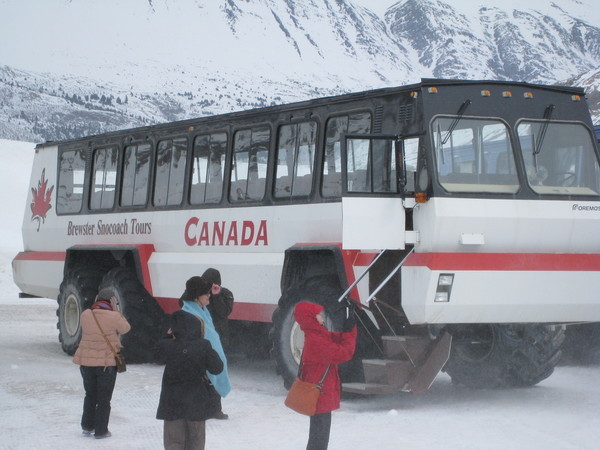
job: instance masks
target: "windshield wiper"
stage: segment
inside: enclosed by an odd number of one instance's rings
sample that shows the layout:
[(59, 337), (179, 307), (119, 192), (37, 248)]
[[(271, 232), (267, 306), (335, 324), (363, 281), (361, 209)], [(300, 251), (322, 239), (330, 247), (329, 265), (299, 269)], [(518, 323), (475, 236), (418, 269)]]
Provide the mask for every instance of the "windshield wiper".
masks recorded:
[(533, 153), (534, 155), (538, 155), (540, 153), (546, 132), (550, 121), (552, 116), (553, 111), (555, 107), (552, 103), (546, 107), (544, 114), (544, 118), (545, 120), (541, 127), (539, 135)]
[(446, 164), (445, 163), (444, 153), (444, 149), (441, 137), (441, 126), (438, 120), (436, 134), (437, 142), (439, 142), (439, 150), (441, 158), (442, 165)]
[(460, 107), (457, 113), (457, 116), (451, 124), (443, 141), (442, 140), (442, 145), (446, 144), (449, 138), (461, 119), (468, 106), (471, 104), (471, 100), (466, 100)]

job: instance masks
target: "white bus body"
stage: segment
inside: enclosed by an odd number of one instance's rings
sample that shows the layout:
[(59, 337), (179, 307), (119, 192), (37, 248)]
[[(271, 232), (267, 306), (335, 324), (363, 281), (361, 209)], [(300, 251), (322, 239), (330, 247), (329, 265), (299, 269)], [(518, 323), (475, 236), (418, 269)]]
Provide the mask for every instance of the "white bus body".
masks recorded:
[[(87, 155), (85, 172), (73, 177), (71, 187), (60, 186), (61, 148), (78, 142), (44, 144), (37, 147), (31, 177), (27, 211), (23, 219), (24, 250), (13, 261), (14, 280), (25, 294), (58, 299), (73, 256), (80, 267), (84, 252), (92, 260), (95, 251), (106, 250), (117, 260), (132, 251), (138, 281), (167, 313), (176, 310), (187, 279), (212, 266), (220, 270), (224, 285), (236, 294), (231, 320), (270, 323), (276, 311), (288, 308), (286, 293), (294, 284), (286, 281), (312, 269), (294, 257), (314, 249), (334, 256), (326, 264), (328, 274), (337, 273), (342, 290), (359, 277), (382, 250), (390, 252), (395, 263), (406, 256), (395, 281), (393, 305), (402, 311), (405, 325), (454, 330), (469, 324), (561, 324), (600, 320), (600, 260), (600, 207), (598, 159), (585, 102), (577, 91), (555, 89), (532, 110), (523, 109), (534, 103), (507, 97), (506, 90), (518, 91), (511, 96), (544, 97), (547, 88), (518, 84), (430, 81), (394, 91), (390, 90), (303, 103), (228, 116), (206, 123), (206, 130), (223, 129), (231, 137), (254, 122), (266, 123), (274, 143), (287, 113), (293, 125), (295, 111), (312, 111), (319, 127), (310, 193), (299, 201), (279, 201), (275, 191), (277, 181), (275, 153), (283, 144), (269, 143), (265, 200), (240, 204), (230, 200), (235, 182), (230, 178), (231, 192), (227, 188), (227, 175), (232, 173), (231, 138), (223, 168), (223, 197), (218, 203), (193, 206), (184, 202), (178, 207), (153, 208), (150, 201), (139, 207), (119, 208), (118, 201), (107, 209), (94, 210), (86, 204), (79, 213), (57, 213), (57, 203), (67, 201), (58, 191), (90, 199), (91, 153)], [(402, 145), (401, 153), (386, 153), (392, 161), (401, 156), (410, 181), (390, 190), (352, 190), (351, 174), (341, 171), (342, 195), (326, 197), (324, 191), (326, 161), (319, 147), (329, 139), (323, 129), (339, 111), (369, 109), (363, 102), (372, 98), (374, 119), (381, 113), (383, 125), (373, 125), (361, 142), (369, 142), (369, 161), (351, 161), (373, 171), (377, 134), (394, 136)], [(546, 185), (541, 160), (550, 157), (543, 141), (546, 130), (551, 134), (564, 123), (590, 134), (589, 143), (572, 145), (596, 167), (574, 167), (558, 175), (569, 180)], [(152, 145), (171, 132), (165, 127), (126, 131), (82, 140), (81, 146), (122, 149), (146, 134)], [(417, 111), (405, 126), (386, 127), (399, 113), (385, 114), (399, 100), (387, 101), (385, 97), (412, 93)], [(486, 147), (486, 139), (495, 146), (504, 145), (515, 154), (512, 169), (500, 171), (500, 150), (494, 170), (489, 167), (496, 150)], [(350, 293), (366, 307), (376, 282), (369, 272)], [(177, 124), (171, 134), (189, 133), (188, 147), (204, 124), (200, 119)], [(515, 104), (504, 111), (485, 106), (487, 89), (494, 91), (492, 101)], [(351, 131), (345, 141), (341, 137), (342, 163), (350, 167)], [(494, 184), (479, 180), (493, 172), (492, 177), (512, 179)], [(484, 133), (505, 133), (504, 128), (515, 134), (502, 140)], [(481, 155), (471, 157), (464, 148), (482, 148)], [(110, 189), (119, 189), (120, 164)], [(414, 155), (410, 155), (409, 138), (416, 142)], [(456, 101), (442, 111), (442, 105), (451, 102), (456, 88)], [(570, 177), (582, 178), (574, 185)], [(274, 324), (281, 333), (285, 326)], [(461, 141), (468, 132), (474, 135)]]

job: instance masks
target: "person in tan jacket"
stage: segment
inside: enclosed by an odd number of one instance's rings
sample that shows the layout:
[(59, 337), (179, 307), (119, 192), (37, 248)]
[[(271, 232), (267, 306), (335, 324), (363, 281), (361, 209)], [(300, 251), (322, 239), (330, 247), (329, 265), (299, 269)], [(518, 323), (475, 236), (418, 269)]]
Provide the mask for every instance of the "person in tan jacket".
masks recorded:
[(91, 308), (84, 311), (80, 317), (82, 336), (79, 346), (73, 358), (74, 363), (80, 365), (80, 370), (83, 380), (85, 394), (81, 424), (83, 434), (90, 437), (93, 432), (96, 439), (100, 439), (112, 436), (108, 427), (111, 406), (110, 404), (117, 376), (115, 356), (104, 338), (104, 334), (117, 352), (121, 347), (119, 335), (127, 333), (132, 328), (123, 315), (116, 310), (116, 299), (111, 289), (102, 289), (98, 294), (94, 303)]

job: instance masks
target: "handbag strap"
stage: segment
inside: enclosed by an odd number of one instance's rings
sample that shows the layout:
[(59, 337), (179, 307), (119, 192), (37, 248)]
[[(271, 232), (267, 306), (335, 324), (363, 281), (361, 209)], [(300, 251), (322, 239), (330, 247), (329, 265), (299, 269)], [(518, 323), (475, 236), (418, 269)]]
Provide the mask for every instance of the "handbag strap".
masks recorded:
[[(331, 366), (331, 364), (329, 364), (326, 369), (318, 384), (316, 385), (319, 390), (320, 390), (325, 379)], [(301, 380), (301, 370), (303, 363), (303, 350), (301, 356), (301, 357), (299, 365), (297, 377)]]
[(321, 379), (317, 385), (317, 388), (320, 390), (327, 375), (330, 368), (331, 364), (329, 364), (326, 369)]
[(103, 330), (93, 310), (92, 311), (92, 315), (97, 324), (97, 325), (101, 332), (105, 340), (115, 357), (117, 357), (117, 353), (113, 346), (110, 342)]
[(301, 356), (298, 368), (297, 377), (297, 378), (301, 379), (301, 370), (303, 362), (303, 349), (301, 355)]

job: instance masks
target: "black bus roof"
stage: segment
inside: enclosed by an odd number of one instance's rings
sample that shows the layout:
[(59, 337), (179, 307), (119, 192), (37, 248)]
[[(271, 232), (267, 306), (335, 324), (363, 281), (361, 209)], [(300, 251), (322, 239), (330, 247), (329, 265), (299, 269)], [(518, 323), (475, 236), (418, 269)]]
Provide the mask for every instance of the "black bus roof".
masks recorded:
[(112, 131), (104, 133), (57, 141), (48, 141), (38, 144), (35, 148), (73, 143), (93, 139), (114, 137), (124, 133), (129, 134), (159, 131), (164, 128), (175, 126), (183, 128), (202, 122), (211, 122), (219, 120), (230, 120), (238, 118), (245, 118), (260, 113), (269, 114), (325, 105), (342, 103), (415, 91), (430, 87), (449, 86), (492, 85), (519, 87), (560, 92), (567, 94), (585, 96), (584, 88), (558, 85), (543, 85), (521, 82), (494, 80), (459, 80), (428, 78), (423, 78), (420, 83), (363, 91), (318, 98), (271, 106), (198, 117), (176, 121), (160, 123), (146, 126)]

